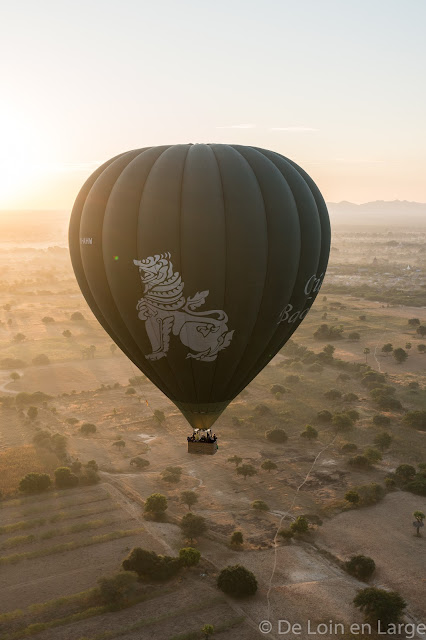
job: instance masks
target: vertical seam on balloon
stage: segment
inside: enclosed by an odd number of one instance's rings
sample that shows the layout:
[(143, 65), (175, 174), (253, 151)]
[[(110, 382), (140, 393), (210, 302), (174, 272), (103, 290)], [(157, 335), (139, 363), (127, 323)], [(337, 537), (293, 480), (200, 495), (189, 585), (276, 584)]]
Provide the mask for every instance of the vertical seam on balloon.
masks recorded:
[[(261, 310), (265, 295), (266, 285), (270, 273), (269, 262), (269, 255), (270, 247), (268, 230), (269, 230), (265, 199), (257, 176), (249, 161), (239, 150), (232, 145), (230, 145), (244, 160), (249, 167), (255, 178), (263, 203), (263, 207), (265, 227), (266, 243), (267, 247), (266, 254), (266, 266), (261, 298), (259, 304), (255, 321), (252, 328), (250, 335), (248, 336), (246, 344), (238, 362), (233, 370), (228, 382), (231, 382), (233, 376), (237, 370), (239, 365), (246, 353), (256, 328), (260, 311)], [(255, 151), (256, 151), (253, 147), (249, 147)]]
[[(109, 289), (111, 298), (118, 314), (126, 331), (128, 337), (133, 345), (136, 347), (139, 359), (142, 354), (139, 346), (134, 336), (127, 328), (118, 306), (113, 295), (107, 275), (106, 276), (107, 285)], [(159, 380), (163, 387), (166, 388), (160, 375), (153, 369), (153, 378)], [(131, 162), (137, 159), (142, 154), (152, 148), (145, 149), (134, 158)], [(107, 208), (109, 199), (113, 189), (112, 189), (110, 194), (105, 205), (105, 213)], [(129, 357), (130, 360), (139, 368), (137, 364), (132, 357)], [(120, 177), (128, 167), (130, 162), (123, 170), (120, 175)], [(105, 274), (107, 273), (105, 264), (104, 260), (104, 266)], [(166, 149), (164, 149), (161, 153), (159, 157), (163, 154)], [(157, 157), (152, 166), (154, 165), (158, 159)], [(115, 185), (118, 179), (118, 177), (114, 183), (114, 187)]]
[[(143, 189), (140, 197), (138, 211), (140, 212), (142, 203), (143, 193), (147, 183), (149, 177), (156, 163), (158, 162), (165, 152), (172, 148), (172, 146), (168, 146), (167, 148), (162, 151), (160, 155), (156, 159), (150, 169), (146, 177)], [(166, 356), (165, 362), (177, 387), (178, 391), (182, 392), (179, 382)], [(156, 372), (151, 363), (147, 363), (152, 371), (153, 370), (155, 375), (161, 380), (164, 387), (170, 386), (165, 384), (164, 384), (162, 376)], [(138, 230), (139, 230), (140, 217), (138, 215), (138, 219), (136, 227), (136, 246), (137, 244), (137, 239), (139, 236)]]
[[(219, 162), (217, 156), (213, 147), (213, 145), (209, 145), (213, 153), (217, 166), (221, 186), (223, 206), (224, 225), (225, 231), (225, 266), (224, 271), (225, 277), (224, 290), (224, 294), (223, 298), (224, 300), (222, 308), (225, 309), (225, 302), (227, 295), (227, 279), (228, 257), (227, 223), (225, 194), (222, 175)], [(214, 363), (214, 368), (213, 375), (211, 381), (208, 404), (212, 403), (211, 402), (211, 396), (215, 381), (217, 370), (218, 362), (217, 357)]]
[[(257, 374), (252, 375), (253, 371), (257, 371), (259, 374), (263, 367), (259, 370), (259, 366), (260, 356), (256, 361), (256, 363), (249, 369), (243, 381), (249, 380), (242, 388), (245, 388)], [(278, 166), (277, 168), (281, 174), (283, 178), (286, 182), (293, 196), (296, 206), (297, 215), (297, 219), (299, 224), (299, 233), (300, 231), (300, 216), (298, 211), (297, 204), (293, 191), (289, 182), (281, 172)], [(290, 300), (294, 292), (294, 287), (297, 281), (300, 269), (300, 265), (302, 253), (300, 249), (299, 253), (299, 257), (298, 266), (296, 274), (293, 285), (292, 293), (290, 298)], [(269, 341), (265, 348), (267, 350), (272, 343), (273, 343), (279, 329), (277, 329)], [(281, 346), (279, 347), (281, 348), (299, 326), (298, 324), (292, 333), (282, 342), (280, 341)], [(262, 150), (254, 148), (254, 149), (263, 155)], [(304, 181), (310, 192), (311, 190), (308, 184)], [(268, 159), (272, 162), (268, 156), (264, 156)], [(288, 160), (282, 156), (278, 156), (286, 160)], [(304, 180), (303, 176), (300, 177)], [(294, 167), (296, 171), (298, 170)], [(300, 235), (301, 238), (301, 232)]]
[[(303, 180), (312, 196), (318, 216), (319, 217), (317, 204), (316, 199), (312, 190), (309, 184), (305, 179), (298, 166), (294, 164), (288, 158), (274, 152), (272, 152), (285, 162), (289, 164), (299, 175), (302, 180)], [(280, 341), (281, 347), (277, 350), (281, 349), (296, 331), (301, 324), (302, 320), (296, 323), (293, 329), (286, 337), (283, 342)], [(302, 251), (300, 251), (299, 258), (299, 262), (296, 276), (294, 285), (296, 283), (299, 276)], [(321, 250), (320, 250), (316, 267), (316, 273), (321, 256)], [(298, 215), (299, 225), (300, 228), (300, 215)], [(274, 340), (274, 336), (272, 336), (270, 343)], [(321, 237), (319, 243), (321, 248)], [(319, 226), (321, 232), (321, 222)], [(293, 192), (289, 183), (290, 190)], [(294, 292), (294, 288), (292, 294), (292, 296)], [(316, 295), (314, 299), (315, 302)]]
[[(78, 228), (79, 234), (80, 236), (81, 224), (85, 205), (90, 193), (97, 181), (102, 175), (106, 169), (107, 169), (117, 160), (136, 151), (140, 152), (126, 164), (123, 168), (120, 174), (126, 169), (128, 165), (142, 153), (148, 149), (143, 149), (141, 150), (134, 150), (120, 154), (114, 158), (109, 162), (104, 163), (102, 171), (101, 170), (90, 187), (85, 197), (81, 210)], [(116, 332), (110, 322), (105, 319), (93, 293), (92, 288), (86, 276), (81, 253), (81, 247), (79, 244), (79, 253), (81, 265), (87, 287), (96, 306), (96, 309), (100, 316), (102, 316), (105, 323), (117, 338)], [(120, 348), (129, 359), (131, 359), (126, 347), (123, 349), (120, 345)], [(97, 318), (97, 314), (91, 309), (96, 318), (106, 332), (106, 330), (101, 321)], [(105, 279), (112, 298), (113, 299), (107, 278), (105, 273)], [(121, 343), (119, 336), (118, 337), (119, 343)], [(108, 198), (106, 203), (108, 203)]]
[[(182, 261), (182, 225), (183, 193), (184, 183), (185, 169), (187, 160), (191, 147), (188, 146), (185, 157), (182, 170), (181, 185), (180, 199), (179, 206), (179, 256), (180, 270), (184, 282), (185, 280), (182, 271), (183, 262)], [(191, 375), (193, 383), (194, 393), (197, 400), (196, 404), (199, 411), (198, 396), (193, 366), (193, 358), (189, 358), (190, 362)], [(190, 323), (185, 323), (186, 329), (187, 341), (189, 345), (188, 334), (188, 324)]]

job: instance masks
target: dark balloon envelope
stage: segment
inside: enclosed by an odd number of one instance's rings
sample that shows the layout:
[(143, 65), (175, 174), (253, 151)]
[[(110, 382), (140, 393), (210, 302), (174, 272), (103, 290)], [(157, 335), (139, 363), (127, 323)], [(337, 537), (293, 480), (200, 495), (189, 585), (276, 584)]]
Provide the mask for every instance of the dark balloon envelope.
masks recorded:
[(87, 181), (77, 197), (70, 220), (69, 239), (72, 263), (81, 290), (98, 321), (127, 356), (180, 409), (192, 426), (209, 427), (232, 400), (265, 366), (290, 337), (308, 312), (320, 288), (327, 266), (330, 242), (329, 218), (324, 200), (311, 178), (292, 161), (275, 152), (248, 146), (213, 144), (163, 146), (140, 149), (121, 154), (102, 165)]

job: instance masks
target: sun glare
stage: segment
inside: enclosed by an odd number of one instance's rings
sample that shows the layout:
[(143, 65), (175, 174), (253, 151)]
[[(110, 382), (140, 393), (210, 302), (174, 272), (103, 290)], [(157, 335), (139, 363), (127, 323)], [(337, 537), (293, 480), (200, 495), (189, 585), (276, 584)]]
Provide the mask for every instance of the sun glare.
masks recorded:
[(12, 109), (2, 108), (0, 112), (0, 138), (1, 142), (0, 151), (0, 208), (13, 207), (17, 198), (27, 190), (33, 188), (37, 181), (46, 170), (48, 163), (48, 150), (36, 123), (32, 123), (20, 117), (19, 113), (13, 112)]

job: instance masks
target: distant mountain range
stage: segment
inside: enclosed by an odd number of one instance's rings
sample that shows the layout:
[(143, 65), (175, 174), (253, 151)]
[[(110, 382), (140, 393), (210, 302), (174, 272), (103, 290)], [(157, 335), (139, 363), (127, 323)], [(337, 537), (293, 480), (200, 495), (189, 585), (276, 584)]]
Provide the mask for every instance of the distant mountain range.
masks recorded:
[(426, 226), (426, 203), (421, 203), (397, 200), (393, 201), (383, 201), (379, 200), (358, 205), (347, 201), (336, 203), (331, 202), (327, 204), (332, 224), (364, 225), (399, 226)]

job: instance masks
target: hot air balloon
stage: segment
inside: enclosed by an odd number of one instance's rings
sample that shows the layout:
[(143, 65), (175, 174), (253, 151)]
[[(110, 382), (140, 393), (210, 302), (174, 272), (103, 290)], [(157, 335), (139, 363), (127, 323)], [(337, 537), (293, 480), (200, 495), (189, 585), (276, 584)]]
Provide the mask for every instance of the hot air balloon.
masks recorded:
[(83, 295), (101, 325), (125, 354), (179, 409), (194, 429), (208, 429), (230, 403), (268, 363), (287, 341), (307, 314), (320, 288), (327, 266), (330, 242), (329, 218), (324, 200), (311, 178), (291, 160), (273, 151), (248, 146), (217, 144), (183, 144), (138, 149), (116, 156), (97, 169), (84, 184), (73, 207), (69, 231), (69, 242), (73, 268)]

